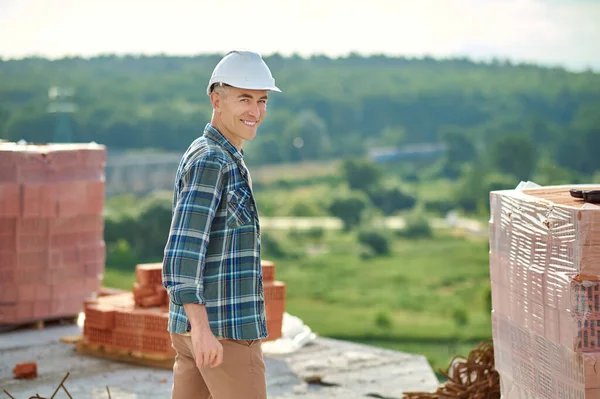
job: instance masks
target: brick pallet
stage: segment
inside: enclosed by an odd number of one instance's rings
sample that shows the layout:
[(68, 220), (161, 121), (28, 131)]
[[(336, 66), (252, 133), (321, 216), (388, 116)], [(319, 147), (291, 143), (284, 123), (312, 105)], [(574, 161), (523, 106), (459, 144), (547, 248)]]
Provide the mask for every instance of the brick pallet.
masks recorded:
[(36, 321), (74, 316), (83, 310), (83, 300), (98, 293), (105, 266), (105, 243), (103, 237), (104, 224), (102, 213), (104, 204), (106, 147), (95, 144), (66, 144), (26, 145), (4, 142), (0, 144), (0, 326), (18, 325)]
[[(151, 362), (147, 365), (171, 367), (174, 354), (169, 334), (167, 330), (169, 297), (162, 283), (162, 264), (161, 263), (136, 265), (136, 278), (132, 291), (105, 295), (85, 301), (85, 318), (82, 342), (78, 344), (78, 350), (82, 353), (105, 356), (107, 352), (113, 354), (115, 360), (143, 363), (145, 359)], [(263, 268), (266, 308), (269, 337), (265, 340), (271, 340), (281, 337), (282, 322), (285, 305), (285, 284), (274, 280), (275, 266), (273, 262), (263, 261)]]
[(569, 190), (578, 186), (554, 186), (535, 189), (496, 191), (490, 194), (491, 207), (490, 230), (490, 272), (492, 287), (492, 321), (495, 357), (495, 366), (499, 373), (503, 398), (563, 398), (600, 399), (600, 206), (585, 203), (570, 196)]

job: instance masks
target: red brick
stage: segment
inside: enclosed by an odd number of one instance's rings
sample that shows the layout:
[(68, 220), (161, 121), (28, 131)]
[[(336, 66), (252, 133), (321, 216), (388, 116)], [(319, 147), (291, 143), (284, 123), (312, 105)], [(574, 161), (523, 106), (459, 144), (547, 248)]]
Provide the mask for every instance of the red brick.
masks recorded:
[[(12, 284), (4, 284), (0, 281), (0, 306), (7, 304), (13, 304), (17, 302), (18, 290), (16, 285)], [(1, 312), (1, 307), (0, 310)]]
[(29, 302), (18, 302), (16, 305), (16, 322), (21, 322), (30, 321), (34, 319), (34, 302), (33, 301)]
[(78, 235), (78, 245), (83, 246), (99, 246), (104, 240), (104, 233), (101, 229), (100, 231), (80, 232)]
[(0, 304), (0, 325), (5, 324), (11, 324), (17, 321), (17, 313), (16, 304)]
[(78, 233), (80, 230), (81, 216), (74, 216), (70, 217), (57, 217), (49, 219), (49, 234), (63, 234)]
[(113, 332), (113, 345), (118, 348), (123, 349), (134, 351), (138, 351), (142, 350), (142, 330), (122, 329), (114, 329)]
[(170, 335), (167, 333), (156, 333), (146, 332), (142, 337), (142, 348), (145, 353), (154, 353), (161, 354), (174, 355), (175, 353), (172, 347)]
[(48, 300), (36, 300), (33, 304), (33, 315), (34, 319), (44, 319), (49, 317), (53, 317), (51, 315), (51, 302)]
[(51, 317), (55, 317), (72, 316), (76, 315), (83, 310), (83, 300), (82, 296), (76, 297), (71, 296), (66, 298), (59, 299), (53, 298), (51, 305)]
[(60, 170), (67, 169), (74, 169), (78, 167), (80, 162), (79, 151), (81, 150), (71, 149), (56, 149), (58, 150), (49, 151), (46, 157), (47, 164), (55, 169)]
[(4, 217), (0, 216), (0, 239), (4, 238), (6, 236), (16, 235), (17, 233), (17, 220), (19, 220), (15, 217)]
[(86, 183), (79, 181), (70, 181), (72, 182), (61, 183), (57, 183), (58, 197), (58, 216), (62, 217), (67, 216), (75, 216), (84, 213), (84, 209), (87, 205), (87, 190)]
[(85, 273), (86, 277), (92, 277), (97, 278), (95, 279), (101, 278), (104, 273), (105, 267), (103, 263), (102, 263), (96, 262), (98, 263), (87, 263), (84, 265), (85, 269)]
[(111, 307), (100, 305), (89, 305), (85, 310), (85, 320), (88, 325), (100, 329), (111, 329), (115, 328), (115, 310)]
[(136, 281), (141, 285), (147, 285), (162, 284), (162, 263), (154, 263), (150, 264), (138, 264), (136, 267)]
[(20, 189), (19, 185), (16, 183), (0, 183), (0, 216), (5, 217), (15, 217), (19, 216), (21, 212)]
[(90, 306), (94, 306), (99, 304), (97, 297), (92, 297), (84, 299), (84, 313), (87, 312), (87, 308), (88, 310)]
[(104, 224), (104, 219), (102, 214), (86, 214), (78, 216), (79, 223), (78, 227), (78, 231), (85, 232), (103, 232), (105, 223)]
[(17, 286), (17, 302), (33, 302), (36, 297), (36, 285), (33, 283), (25, 283)]
[(267, 321), (267, 327), (268, 337), (264, 340), (267, 341), (274, 340), (282, 337), (282, 320), (275, 320), (273, 321)]
[(86, 294), (93, 293), (98, 293), (100, 290), (102, 281), (101, 278), (97, 277), (92, 277), (86, 276), (85, 279), (85, 292)]
[(4, 284), (13, 284), (17, 285), (22, 284), (33, 282), (43, 282), (47, 277), (47, 270), (37, 267), (24, 267), (22, 268), (10, 268), (0, 269), (0, 281)]
[(31, 302), (37, 300), (49, 300), (50, 298), (49, 292), (50, 288), (43, 284), (33, 282), (29, 282), (18, 284), (5, 284), (0, 281), (0, 303), (8, 304), (22, 302)]
[(154, 294), (154, 295), (141, 298), (139, 301), (139, 305), (145, 308), (152, 307), (156, 307), (160, 306), (163, 302), (163, 300), (162, 295), (158, 294)]
[(0, 241), (0, 252), (12, 252), (16, 251), (17, 243), (17, 236), (15, 235), (4, 235), (6, 236), (2, 236), (2, 238)]
[(14, 251), (4, 251), (0, 250), (0, 271), (4, 269), (12, 269), (16, 267), (17, 259), (17, 253)]
[(21, 216), (26, 217), (45, 217), (49, 218), (57, 216), (58, 206), (57, 186), (50, 184), (39, 184), (24, 184), (21, 186), (22, 196), (22, 205)]
[(77, 278), (70, 278), (56, 283), (51, 286), (52, 299), (65, 299), (77, 297), (79, 298), (83, 298), (85, 291), (85, 286), (84, 282)]
[(134, 301), (133, 296), (131, 292), (123, 292), (114, 294), (99, 296), (98, 298), (98, 302), (104, 304), (112, 306), (120, 310), (125, 311), (133, 311), (134, 307)]
[(96, 148), (87, 148), (83, 150), (79, 153), (82, 165), (88, 166), (99, 167), (104, 168), (106, 164), (107, 160), (107, 152), (105, 147), (103, 146)]
[(87, 342), (91, 344), (100, 345), (112, 345), (113, 341), (113, 330), (105, 330), (99, 329), (89, 325), (86, 321), (84, 324), (84, 337)]
[(155, 289), (153, 286), (147, 285), (142, 285), (137, 282), (134, 282), (133, 287), (133, 291), (134, 299), (139, 300), (145, 297), (151, 296), (155, 294)]
[(51, 170), (45, 165), (43, 161), (38, 162), (40, 163), (35, 163), (23, 164), (17, 165), (16, 170), (17, 182), (25, 184), (39, 184), (51, 181), (52, 175)]
[(105, 194), (105, 181), (88, 181), (86, 189), (86, 197), (87, 199), (84, 214), (101, 214), (104, 208)]
[(18, 218), (16, 224), (16, 233), (19, 235), (47, 235), (49, 232), (50, 218)]
[(35, 301), (38, 302), (40, 301), (44, 302), (48, 302), (51, 300), (52, 296), (52, 287), (49, 285), (45, 283), (34, 283), (35, 289)]
[(284, 298), (279, 300), (274, 300), (266, 301), (265, 305), (265, 309), (266, 315), (267, 320), (275, 321), (276, 320), (283, 320), (283, 315), (285, 311), (285, 302)]
[(278, 281), (271, 282), (264, 282), (264, 295), (265, 301), (285, 299), (286, 287), (286, 283)]
[(66, 279), (71, 278), (81, 278), (85, 277), (85, 271), (83, 266), (81, 266), (81, 270), (75, 267), (71, 268), (63, 267), (64, 268), (47, 269), (44, 274), (43, 279), (40, 280), (52, 286), (59, 284)]
[(139, 331), (143, 330), (144, 326), (144, 312), (136, 310), (117, 310), (115, 314), (115, 328), (118, 329)]
[(263, 277), (263, 281), (266, 282), (271, 282), (275, 280), (275, 263), (271, 261), (263, 260), (262, 259), (261, 264)]
[(16, 364), (13, 369), (13, 373), (16, 379), (33, 379), (37, 378), (37, 362), (28, 362), (26, 363), (22, 363)]
[(38, 250), (29, 252), (17, 252), (16, 257), (17, 262), (16, 264), (18, 268), (34, 268), (45, 269), (49, 266), (50, 257), (48, 252), (46, 248), (42, 250)]
[(104, 181), (105, 177), (105, 171), (104, 167), (98, 166), (86, 166), (77, 170), (77, 179), (85, 181)]
[(17, 235), (15, 245), (13, 249), (19, 252), (28, 253), (39, 253), (48, 249), (49, 245), (49, 236), (43, 232), (39, 234), (27, 234)]
[(168, 327), (168, 312), (164, 312), (157, 309), (151, 309), (152, 311), (145, 314), (144, 319), (144, 331), (151, 332), (166, 332)]
[(79, 261), (85, 264), (90, 263), (105, 263), (106, 257), (106, 246), (104, 240), (94, 245), (84, 246), (79, 247)]
[(72, 248), (78, 244), (79, 240), (79, 233), (66, 233), (64, 234), (53, 234), (49, 236), (49, 245), (52, 250), (58, 249), (62, 249), (66, 248), (67, 249)]
[[(18, 181), (18, 169), (16, 165), (10, 165), (6, 166), (0, 166), (0, 183), (15, 183), (15, 185)], [(4, 154), (0, 153), (0, 158), (4, 156)]]
[(79, 249), (73, 244), (70, 246), (65, 245), (61, 248), (55, 247), (51, 247), (49, 254), (49, 269), (59, 269), (73, 267), (76, 265), (80, 264)]

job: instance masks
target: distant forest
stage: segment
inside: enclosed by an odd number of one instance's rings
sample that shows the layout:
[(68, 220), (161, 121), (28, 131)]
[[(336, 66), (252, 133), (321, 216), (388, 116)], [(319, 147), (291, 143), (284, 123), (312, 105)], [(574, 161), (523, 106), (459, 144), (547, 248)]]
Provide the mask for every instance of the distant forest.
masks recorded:
[[(259, 137), (244, 148), (253, 164), (264, 164), (363, 156), (369, 148), (417, 143), (444, 142), (448, 147), (449, 166), (473, 161), (488, 149), (495, 148), (497, 158), (508, 165), (517, 157), (530, 154), (576, 173), (590, 174), (599, 169), (600, 135), (600, 74), (589, 71), (574, 73), (562, 69), (504, 62), (476, 63), (466, 59), (447, 60), (352, 56), (336, 59), (321, 56), (309, 58), (273, 56), (265, 57), (283, 93), (271, 93), (267, 119), (259, 130)], [(103, 56), (90, 59), (68, 58), (57, 60), (34, 58), (19, 60), (0, 60), (0, 139), (48, 142), (56, 139), (56, 115), (50, 112), (49, 88), (54, 86), (73, 88), (75, 93), (69, 98), (78, 108), (68, 119), (73, 141), (84, 142), (93, 141), (107, 145), (110, 150), (145, 149), (182, 152), (210, 120), (211, 106), (204, 91), (211, 72), (222, 55), (204, 55), (192, 57), (133, 57)]]

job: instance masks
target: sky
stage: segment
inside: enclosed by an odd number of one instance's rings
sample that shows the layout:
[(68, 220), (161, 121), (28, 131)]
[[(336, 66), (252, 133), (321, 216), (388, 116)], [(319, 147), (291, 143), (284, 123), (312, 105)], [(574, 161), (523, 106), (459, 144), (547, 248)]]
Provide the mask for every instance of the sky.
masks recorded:
[(35, 55), (55, 58), (77, 55), (87, 57), (99, 54), (156, 54), (191, 55), (205, 53), (225, 53), (231, 49), (251, 49), (267, 55), (277, 52), (283, 55), (298, 54), (303, 56), (322, 54), (334, 57), (350, 53), (399, 55), (411, 57), (431, 56), (436, 58), (459, 57), (465, 56), (477, 60), (488, 60), (494, 57), (562, 67), (573, 70), (592, 69), (600, 71), (600, 0), (304, 0), (300, 1), (280, 0), (54, 0), (0, 0), (0, 58), (18, 58)]

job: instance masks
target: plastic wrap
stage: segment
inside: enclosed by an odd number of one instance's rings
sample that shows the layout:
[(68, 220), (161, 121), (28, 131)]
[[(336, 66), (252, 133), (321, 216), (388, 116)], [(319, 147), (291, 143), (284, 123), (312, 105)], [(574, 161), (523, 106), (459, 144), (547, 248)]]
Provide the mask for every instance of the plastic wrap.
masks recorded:
[(492, 286), (492, 318), (496, 368), (500, 374), (503, 398), (588, 398), (600, 399), (600, 206), (572, 198), (569, 192), (571, 188), (600, 188), (588, 186), (556, 186), (491, 192), (490, 247), (490, 274)]

